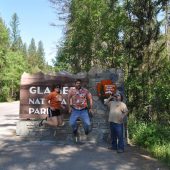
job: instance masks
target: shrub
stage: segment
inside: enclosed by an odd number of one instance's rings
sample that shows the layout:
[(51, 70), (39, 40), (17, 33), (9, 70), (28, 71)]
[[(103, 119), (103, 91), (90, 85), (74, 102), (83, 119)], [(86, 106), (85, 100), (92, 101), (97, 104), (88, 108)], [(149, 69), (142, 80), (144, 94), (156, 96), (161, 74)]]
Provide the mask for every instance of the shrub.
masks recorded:
[(164, 161), (170, 165), (170, 134), (169, 136), (170, 131), (170, 127), (161, 125), (154, 122), (146, 123), (141, 121), (137, 121), (132, 117), (130, 117), (128, 123), (129, 137), (132, 143), (136, 144), (145, 148), (150, 152), (157, 158)]

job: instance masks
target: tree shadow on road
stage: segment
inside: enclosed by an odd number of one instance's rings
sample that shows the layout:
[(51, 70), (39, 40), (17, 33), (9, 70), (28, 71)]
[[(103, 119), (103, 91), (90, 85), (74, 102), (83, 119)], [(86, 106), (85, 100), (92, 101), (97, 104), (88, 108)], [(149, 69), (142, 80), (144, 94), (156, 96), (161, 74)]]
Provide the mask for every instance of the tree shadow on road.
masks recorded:
[(169, 170), (166, 167), (155, 159), (151, 158), (147, 153), (133, 146), (128, 146), (125, 153), (119, 154), (113, 151), (108, 151), (105, 146), (88, 143), (81, 145), (61, 145), (57, 144), (53, 141), (35, 141), (20, 139), (19, 138), (14, 140), (12, 139), (7, 139), (1, 140), (1, 144), (0, 153), (1, 151), (0, 160), (0, 169), (9, 170), (14, 169), (18, 170), (20, 169), (25, 170), (29, 169), (34, 170), (48, 170), (46, 169), (55, 170), (115, 170), (158, 170), (156, 169), (163, 170)]

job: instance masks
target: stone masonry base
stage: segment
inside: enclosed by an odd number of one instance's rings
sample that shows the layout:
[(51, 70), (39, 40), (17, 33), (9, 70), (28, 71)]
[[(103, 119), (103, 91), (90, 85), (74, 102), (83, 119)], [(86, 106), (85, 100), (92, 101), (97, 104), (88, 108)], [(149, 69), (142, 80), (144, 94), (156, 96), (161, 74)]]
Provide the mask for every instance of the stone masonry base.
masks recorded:
[[(45, 126), (39, 127), (39, 124), (40, 120), (19, 120), (17, 123), (16, 130), (16, 134), (17, 136), (21, 136), (23, 138), (30, 138), (34, 140), (45, 140), (56, 141), (56, 142), (65, 144), (72, 143), (73, 141), (72, 130), (70, 126), (69, 125), (68, 120), (65, 121), (65, 125), (61, 127), (55, 127)], [(79, 140), (82, 141), (87, 141), (94, 143), (108, 142), (109, 138), (109, 132), (108, 123), (104, 122), (92, 122), (92, 129), (91, 133), (87, 136), (84, 134), (84, 130), (82, 126), (81, 122), (78, 122), (79, 126)], [(104, 125), (105, 123), (105, 127)], [(101, 126), (101, 130), (100, 128)]]

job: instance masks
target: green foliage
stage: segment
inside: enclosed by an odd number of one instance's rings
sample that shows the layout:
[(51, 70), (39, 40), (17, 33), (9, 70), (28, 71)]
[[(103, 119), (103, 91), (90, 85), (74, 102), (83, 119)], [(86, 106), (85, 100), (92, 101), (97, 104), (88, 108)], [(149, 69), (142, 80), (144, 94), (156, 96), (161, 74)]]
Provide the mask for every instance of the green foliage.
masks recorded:
[(1, 69), (0, 76), (0, 101), (3, 100), (4, 100), (5, 96), (8, 92), (8, 90), (5, 90), (3, 86), (3, 76), (4, 76), (2, 72), (3, 68), (4, 69), (6, 65), (6, 56), (5, 58), (8, 49), (9, 47), (9, 35), (8, 30), (4, 23), (2, 19), (0, 17), (0, 71)]
[[(2, 69), (4, 67), (5, 63), (5, 55), (9, 46), (9, 35), (8, 30), (4, 23), (2, 19), (0, 17), (0, 69)], [(1, 78), (1, 73), (0, 76)]]
[(10, 84), (5, 81), (2, 82), (4, 83), (1, 83), (2, 88), (1, 89), (0, 101), (8, 101), (8, 96), (11, 96), (9, 95), (10, 91), (10, 87), (9, 86)]
[(20, 35), (19, 24), (20, 24), (19, 22), (19, 18), (17, 14), (15, 12), (12, 16), (12, 19), (10, 24), (11, 28), (10, 30), (11, 42), (11, 49), (14, 51), (16, 51), (22, 48), (22, 41)]
[[(155, 109), (159, 111), (160, 112), (164, 112), (164, 113), (169, 111), (170, 109), (170, 85), (169, 87), (170, 81), (170, 61), (162, 61), (161, 67), (159, 73), (156, 74), (156, 80), (154, 84), (153, 85), (153, 91), (154, 97), (151, 102), (153, 103)], [(170, 112), (169, 115), (170, 117)]]
[(45, 71), (47, 67), (46, 66), (44, 55), (45, 55), (42, 41), (39, 41), (38, 44), (38, 49), (36, 46), (34, 38), (33, 39), (32, 37), (31, 42), (28, 48), (27, 59), (28, 59), (29, 69), (30, 73), (34, 73), (38, 71)]
[(42, 71), (45, 69), (45, 64), (46, 66), (45, 59), (45, 54), (44, 50), (43, 43), (42, 41), (39, 41), (38, 44), (37, 54), (38, 62), (37, 64)]
[[(125, 87), (127, 98), (127, 103), (130, 111), (136, 111), (135, 116), (140, 120), (148, 122), (152, 120), (156, 120), (167, 124), (170, 119), (169, 106), (170, 104), (169, 97), (170, 86), (169, 67), (170, 63), (167, 59), (166, 42), (166, 35), (161, 32), (162, 21), (158, 20), (158, 15), (160, 11), (164, 13), (167, 0), (150, 0), (146, 1), (136, 0), (123, 1), (87, 0), (77, 1), (79, 0), (70, 1), (69, 12), (69, 16), (67, 22), (67, 27), (65, 35), (65, 39), (57, 53), (54, 63), (56, 70), (65, 70), (74, 72), (87, 71), (92, 67), (98, 66), (101, 68), (120, 68), (124, 69), (125, 77)], [(61, 2), (59, 0), (53, 0), (53, 4)], [(68, 2), (67, 0), (62, 3), (68, 7)], [(147, 107), (151, 107), (151, 111), (148, 112)], [(62, 14), (64, 15), (64, 10)]]
[(6, 101), (13, 98), (14, 99), (18, 99), (19, 95), (20, 83), (21, 74), (22, 75), (24, 71), (28, 71), (26, 70), (27, 66), (27, 62), (24, 58), (24, 57), (21, 52), (17, 52), (9, 51), (6, 55), (6, 66), (2, 71), (3, 78), (2, 76), (3, 83), (2, 86), (3, 99)]
[(38, 48), (36, 47), (34, 38), (29, 46), (28, 51), (27, 49), (27, 44), (22, 42), (22, 40), (20, 36), (19, 25), (19, 19), (16, 13), (15, 12), (10, 23), (10, 32), (9, 30), (5, 25), (2, 19), (0, 17), (0, 70), (1, 68), (0, 77), (0, 101), (3, 101), (18, 100), (19, 98), (20, 83), (21, 75), (25, 72), (33, 73), (41, 71), (47, 71), (52, 69), (45, 63), (43, 44), (41, 41), (38, 44)]
[(28, 58), (27, 56), (28, 60), (28, 61), (30, 69), (35, 67), (37, 65), (38, 59), (36, 56), (36, 53), (37, 51), (34, 38), (33, 39), (32, 37), (31, 42), (28, 48)]
[(170, 130), (170, 126), (164, 126), (160, 124), (152, 122), (151, 123), (147, 123), (140, 121), (136, 121), (133, 116), (131, 116), (128, 122), (129, 136), (130, 138), (133, 143), (143, 147), (150, 151), (154, 156), (168, 163), (170, 162), (170, 136), (169, 134)]
[(167, 163), (167, 164), (170, 168), (170, 144), (168, 143), (162, 145), (154, 144), (153, 147), (152, 145), (150, 149), (151, 153), (154, 153), (152, 154), (156, 156), (154, 157), (160, 158), (158, 159), (162, 160)]
[[(122, 9), (118, 2), (108, 2), (104, 0), (100, 1), (95, 0), (85, 0), (81, 1), (75, 0), (71, 2), (70, 9), (70, 15), (67, 26), (67, 31), (65, 37), (65, 42), (61, 45), (62, 50), (60, 50), (56, 57), (57, 59), (55, 65), (59, 65), (64, 62), (69, 65), (73, 72), (88, 71), (92, 66), (100, 64), (103, 68), (110, 67), (121, 67), (124, 63), (122, 52), (122, 47), (120, 38), (120, 34), (122, 30), (124, 24), (123, 20), (125, 20), (125, 13)], [(107, 46), (105, 50), (101, 45), (104, 41)]]

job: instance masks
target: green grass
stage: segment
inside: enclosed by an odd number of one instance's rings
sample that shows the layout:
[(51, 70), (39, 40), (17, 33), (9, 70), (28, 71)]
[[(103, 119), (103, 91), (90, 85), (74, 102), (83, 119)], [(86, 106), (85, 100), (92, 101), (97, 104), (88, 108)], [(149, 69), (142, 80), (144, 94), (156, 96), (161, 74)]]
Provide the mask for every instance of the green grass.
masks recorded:
[(129, 136), (131, 142), (137, 145), (147, 149), (154, 157), (164, 162), (170, 167), (170, 126), (164, 126), (153, 122), (147, 123), (135, 121), (133, 118), (129, 118), (128, 124)]

